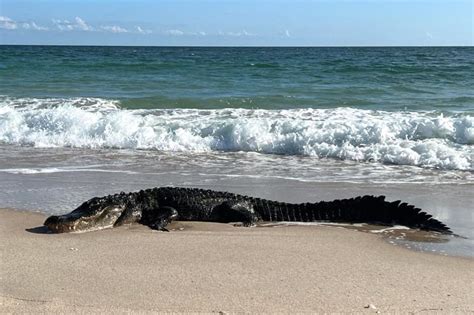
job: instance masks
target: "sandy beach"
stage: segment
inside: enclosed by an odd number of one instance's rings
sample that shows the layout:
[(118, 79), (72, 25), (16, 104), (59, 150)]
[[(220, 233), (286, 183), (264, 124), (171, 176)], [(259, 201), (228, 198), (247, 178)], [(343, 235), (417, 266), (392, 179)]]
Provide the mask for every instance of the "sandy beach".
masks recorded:
[(138, 225), (82, 234), (46, 234), (40, 227), (45, 218), (43, 214), (2, 209), (0, 213), (1, 232), (1, 301), (0, 309), (2, 313), (31, 313), (174, 312), (213, 312), (217, 313), (266, 312), (334, 312), (461, 313), (474, 311), (474, 260), (467, 258), (450, 257), (416, 252), (384, 242), (379, 236), (342, 228), (318, 226), (240, 228), (225, 224), (199, 223), (176, 223), (171, 233), (157, 232)]

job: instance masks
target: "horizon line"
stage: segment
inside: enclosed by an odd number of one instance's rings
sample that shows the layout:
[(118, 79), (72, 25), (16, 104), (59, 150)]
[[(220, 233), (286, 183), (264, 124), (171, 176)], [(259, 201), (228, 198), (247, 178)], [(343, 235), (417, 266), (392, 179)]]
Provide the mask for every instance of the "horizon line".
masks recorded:
[(168, 48), (392, 48), (413, 48), (430, 47), (434, 48), (439, 47), (474, 47), (474, 44), (468, 45), (107, 45), (85, 44), (9, 44), (0, 43), (0, 46), (39, 46), (62, 47), (145, 47)]

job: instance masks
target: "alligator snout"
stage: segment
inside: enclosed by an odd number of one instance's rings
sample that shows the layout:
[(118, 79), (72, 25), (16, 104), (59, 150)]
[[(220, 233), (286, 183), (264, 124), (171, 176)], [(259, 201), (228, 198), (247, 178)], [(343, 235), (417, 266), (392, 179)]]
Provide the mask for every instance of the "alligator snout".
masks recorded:
[(68, 214), (58, 216), (54, 215), (47, 218), (44, 224), (51, 231), (55, 233), (78, 232), (96, 230), (113, 227), (125, 209), (125, 206), (121, 204), (113, 204), (107, 203), (97, 204), (90, 206), (87, 202), (75, 210)]
[(70, 220), (65, 216), (53, 216), (55, 215), (48, 217), (44, 223), (44, 225), (48, 227), (52, 232), (57, 233), (71, 232), (74, 231), (75, 222)]

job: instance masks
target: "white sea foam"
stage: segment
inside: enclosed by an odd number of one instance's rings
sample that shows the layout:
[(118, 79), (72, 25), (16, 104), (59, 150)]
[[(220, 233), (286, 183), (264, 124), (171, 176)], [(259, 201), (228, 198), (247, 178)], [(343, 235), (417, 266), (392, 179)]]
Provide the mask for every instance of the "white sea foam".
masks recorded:
[(26, 175), (43, 174), (58, 173), (81, 172), (108, 173), (119, 173), (132, 174), (136, 174), (136, 172), (124, 170), (115, 170), (85, 167), (63, 167), (59, 168), (55, 167), (47, 167), (43, 168), (14, 168), (0, 169), (0, 173), (5, 173)]
[(71, 106), (80, 108), (84, 110), (96, 111), (103, 111), (119, 109), (119, 101), (99, 98), (87, 97), (63, 98), (16, 98), (0, 95), (0, 114), (2, 107), (8, 106), (15, 108), (26, 108), (31, 110), (38, 109), (42, 109), (63, 106)]
[(360, 161), (366, 161), (444, 169), (463, 170), (473, 170), (474, 140), (474, 115), (463, 113), (445, 115), (434, 112), (394, 112), (376, 111), (347, 108), (322, 109), (260, 110), (234, 109), (204, 110), (194, 109), (132, 110), (120, 109), (118, 102), (91, 98), (65, 99), (20, 99), (0, 98), (0, 142), (21, 145), (32, 145), (38, 147), (123, 148), (132, 149), (150, 149), (168, 151), (200, 152), (219, 151), (243, 151), (273, 154), (299, 155)]

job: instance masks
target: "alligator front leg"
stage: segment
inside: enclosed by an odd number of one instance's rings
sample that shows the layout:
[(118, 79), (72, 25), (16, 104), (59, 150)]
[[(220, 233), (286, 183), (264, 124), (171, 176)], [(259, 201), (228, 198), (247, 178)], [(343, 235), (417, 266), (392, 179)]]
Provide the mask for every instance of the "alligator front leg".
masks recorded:
[(213, 208), (210, 218), (210, 221), (217, 222), (225, 223), (234, 222), (242, 222), (244, 226), (249, 226), (254, 225), (258, 221), (258, 217), (255, 212), (252, 205), (247, 202), (226, 201), (221, 204)]
[(156, 211), (151, 211), (144, 216), (140, 222), (141, 223), (150, 227), (151, 229), (168, 232), (168, 228), (167, 230), (166, 227), (171, 221), (177, 218), (178, 214), (177, 210), (171, 207), (161, 207)]

